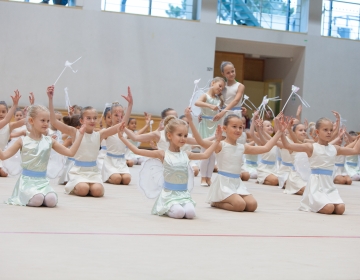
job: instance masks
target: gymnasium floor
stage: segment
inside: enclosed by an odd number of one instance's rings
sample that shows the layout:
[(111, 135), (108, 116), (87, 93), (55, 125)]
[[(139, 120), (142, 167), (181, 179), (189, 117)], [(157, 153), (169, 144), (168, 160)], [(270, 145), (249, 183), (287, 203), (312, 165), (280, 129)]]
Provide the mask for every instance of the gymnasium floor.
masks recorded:
[[(149, 200), (136, 188), (138, 177), (139, 166), (131, 169), (133, 177), (131, 186), (115, 186), (106, 184), (105, 198), (80, 197), (65, 195), (62, 188), (53, 179), (53, 185), (59, 196), (59, 204), (55, 209), (12, 206), (0, 203), (0, 279), (185, 279), (360, 279), (360, 182), (356, 182), (351, 186), (339, 186), (339, 191), (346, 204), (346, 211), (344, 216), (329, 216), (298, 211), (300, 196), (284, 195), (277, 187), (258, 185), (252, 180), (246, 185), (258, 201), (259, 207), (255, 213), (235, 213), (212, 208), (204, 202), (208, 189), (200, 186), (198, 176), (192, 195), (197, 203), (197, 218), (193, 220), (178, 220), (150, 215), (154, 200)], [(0, 178), (0, 200), (3, 201), (10, 196), (17, 178)]]

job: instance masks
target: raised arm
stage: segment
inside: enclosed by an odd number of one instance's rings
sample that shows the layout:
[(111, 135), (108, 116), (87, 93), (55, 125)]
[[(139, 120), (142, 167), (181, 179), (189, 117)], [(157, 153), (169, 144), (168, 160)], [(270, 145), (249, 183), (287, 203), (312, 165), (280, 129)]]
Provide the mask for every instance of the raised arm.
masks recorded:
[(54, 128), (55, 128), (63, 133), (67, 134), (73, 139), (77, 138), (76, 137), (76, 128), (69, 126), (63, 123), (56, 119), (53, 103), (54, 90), (54, 86), (52, 85), (47, 88), (47, 93), (49, 101), (50, 121)]
[(249, 133), (256, 144), (262, 146), (260, 145), (264, 145), (263, 144), (261, 140), (255, 133), (256, 120), (258, 119), (259, 113), (260, 112), (256, 111), (253, 113), (253, 116), (250, 127)]
[(4, 151), (3, 152), (0, 148), (0, 160), (5, 160), (15, 155), (18, 150), (21, 149), (22, 145), (22, 139), (20, 138), (18, 138), (13, 145), (12, 145), (7, 149)]
[(215, 105), (207, 103), (206, 102), (206, 94), (204, 94), (199, 97), (199, 98), (195, 103), (196, 106), (200, 107), (209, 108), (214, 111), (218, 111), (219, 109), (219, 107)]
[(147, 133), (138, 135), (139, 134), (135, 134), (132, 130), (125, 128), (124, 131), (128, 136), (128, 138), (134, 141), (139, 142), (149, 142), (153, 141), (157, 143), (160, 139), (160, 131), (157, 130), (152, 132)]
[(286, 149), (297, 152), (306, 152), (309, 158), (310, 156), (311, 158), (313, 151), (313, 145), (310, 143), (299, 144), (295, 143), (290, 143), (287, 139), (284, 134), (282, 136), (281, 134), (281, 139), (285, 149)]
[(337, 150), (337, 155), (353, 155), (360, 154), (360, 134), (355, 141), (354, 140), (355, 144), (352, 148), (349, 148), (349, 146), (345, 147), (335, 146)]
[(133, 98), (132, 96), (130, 87), (128, 87), (128, 94), (127, 96), (123, 96), (122, 94), (122, 96), (128, 103), (128, 105), (126, 111), (126, 112), (122, 121), (127, 124), (130, 117), (132, 109), (133, 103)]
[(21, 96), (18, 90), (15, 90), (14, 93), (15, 93), (13, 97), (12, 95), (11, 97), (13, 101), (13, 105), (12, 106), (5, 116), (3, 120), (0, 121), (0, 129), (1, 129), (7, 124), (11, 121), (12, 117), (13, 116), (18, 105), (19, 99), (20, 101)]
[(85, 125), (83, 125), (79, 130), (79, 135), (78, 135), (70, 148), (68, 148), (61, 144), (57, 141), (53, 139), (52, 140), (52, 148), (57, 152), (65, 156), (72, 157), (75, 155), (79, 147), (83, 137), (85, 130)]
[(144, 126), (139, 130), (135, 132), (133, 132), (137, 135), (139, 135), (145, 133), (148, 129), (150, 125), (151, 119), (151, 114), (146, 114), (148, 113), (144, 112), (145, 118), (145, 126)]
[(147, 157), (156, 158), (160, 159), (162, 162), (164, 159), (164, 151), (160, 150), (150, 150), (140, 149), (138, 148), (129, 141), (123, 136), (125, 131), (125, 124), (126, 123), (122, 122), (119, 127), (118, 130), (118, 135), (121, 141), (135, 154)]
[(332, 112), (336, 118), (336, 121), (334, 127), (333, 126), (332, 140), (336, 138), (339, 132), (340, 126), (340, 114), (338, 113), (339, 112), (333, 111)]
[(205, 148), (209, 148), (213, 143), (213, 142), (208, 140), (202, 139), (198, 131), (193, 122), (192, 118), (191, 111), (190, 107), (189, 107), (185, 109), (185, 115), (189, 122), (189, 125), (191, 129), (193, 135), (198, 145), (199, 145)]
[(215, 136), (215, 140), (210, 147), (206, 149), (203, 153), (196, 153), (188, 152), (188, 156), (190, 160), (201, 160), (209, 158), (214, 151), (218, 152), (221, 150), (221, 146), (220, 142), (222, 139), (222, 130), (220, 126), (221, 125), (218, 125)]

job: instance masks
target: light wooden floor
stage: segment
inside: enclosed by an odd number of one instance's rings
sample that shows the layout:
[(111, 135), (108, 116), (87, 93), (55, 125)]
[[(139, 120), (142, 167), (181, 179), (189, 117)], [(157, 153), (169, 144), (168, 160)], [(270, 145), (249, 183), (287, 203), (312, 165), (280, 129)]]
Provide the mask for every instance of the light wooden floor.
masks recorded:
[[(360, 182), (356, 182), (351, 186), (339, 186), (339, 191), (346, 204), (346, 211), (344, 216), (329, 216), (298, 211), (300, 196), (284, 195), (277, 187), (258, 185), (252, 180), (245, 184), (258, 201), (259, 207), (255, 213), (235, 213), (212, 208), (204, 202), (209, 189), (199, 186), (199, 178), (195, 178), (197, 185), (191, 194), (197, 202), (197, 218), (193, 220), (179, 220), (149, 215), (154, 201), (148, 199), (136, 188), (139, 166), (131, 169), (133, 177), (131, 186), (115, 186), (107, 184), (105, 198), (80, 197), (65, 195), (62, 187), (53, 180), (53, 185), (59, 196), (58, 206), (52, 209), (11, 206), (0, 203), (0, 279), (221, 279), (360, 279)], [(3, 201), (10, 196), (17, 178), (0, 178), (0, 200)]]

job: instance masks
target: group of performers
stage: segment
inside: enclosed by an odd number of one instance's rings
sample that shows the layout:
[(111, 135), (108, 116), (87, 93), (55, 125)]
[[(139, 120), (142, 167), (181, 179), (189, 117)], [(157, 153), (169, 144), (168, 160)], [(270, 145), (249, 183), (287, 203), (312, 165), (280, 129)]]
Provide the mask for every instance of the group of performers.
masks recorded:
[[(139, 175), (139, 186), (148, 197), (157, 197), (151, 214), (190, 219), (195, 218), (195, 203), (190, 194), (194, 184), (193, 179), (200, 171), (200, 186), (210, 187), (206, 200), (212, 207), (239, 212), (245, 211), (254, 212), (257, 208), (257, 202), (246, 186), (246, 181), (253, 178), (260, 184), (278, 186), (287, 194), (301, 195), (300, 210), (328, 214), (344, 214), (345, 205), (340, 196), (335, 184), (351, 184), (353, 180), (360, 180), (358, 157), (360, 153), (360, 140), (355, 132), (346, 132), (342, 126), (340, 115), (334, 111), (335, 123), (324, 117), (313, 123), (301, 123), (299, 118), (286, 117), (282, 112), (272, 119), (272, 111), (254, 111), (249, 129), (246, 129), (246, 120), (242, 115), (246, 109), (242, 107), (245, 87), (237, 81), (234, 65), (230, 62), (221, 63), (222, 77), (215, 77), (206, 91), (194, 101), (194, 106), (200, 107), (199, 126), (195, 125), (191, 107), (185, 109), (184, 115), (179, 118), (175, 110), (168, 108), (161, 112), (162, 122), (157, 130), (147, 132), (152, 123), (150, 114), (145, 116), (146, 125), (137, 131), (136, 119), (131, 118), (133, 98), (129, 87), (127, 96), (123, 96), (127, 103), (126, 109), (116, 102), (105, 108), (101, 122), (106, 125), (97, 131), (98, 113), (93, 107), (73, 107), (70, 116), (63, 117), (53, 107), (54, 85), (47, 88), (49, 103), (48, 108), (34, 104), (34, 96), (30, 96), (31, 105), (22, 111), (17, 109), (21, 93), (15, 90), (12, 106), (9, 110), (5, 102), (0, 101), (0, 177), (19, 174), (19, 178), (10, 197), (4, 202), (11, 205), (56, 207), (58, 196), (51, 186), (49, 178), (58, 178), (58, 184), (65, 184), (65, 193), (72, 195), (100, 197), (104, 196), (104, 183), (127, 186), (131, 181), (130, 167), (137, 163), (142, 165)], [(139, 149), (139, 142), (150, 142), (154, 149)], [(200, 152), (193, 152), (193, 146), (201, 146)], [(215, 180), (211, 180), (214, 170), (218, 170)], [(14, 115), (16, 121), (10, 122)]]

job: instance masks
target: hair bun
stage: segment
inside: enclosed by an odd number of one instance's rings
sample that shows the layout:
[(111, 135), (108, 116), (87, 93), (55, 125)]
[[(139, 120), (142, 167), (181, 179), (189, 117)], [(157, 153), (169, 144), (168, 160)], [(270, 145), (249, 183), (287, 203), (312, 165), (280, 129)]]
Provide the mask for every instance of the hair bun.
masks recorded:
[(165, 126), (172, 120), (176, 119), (176, 117), (172, 115), (170, 115), (165, 118), (163, 124), (164, 122), (164, 126)]

